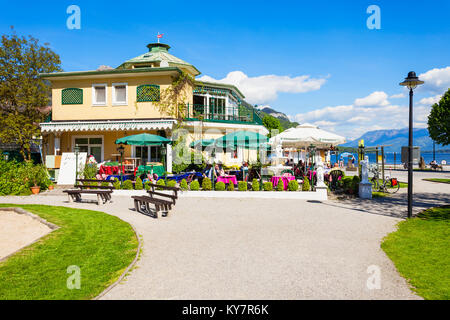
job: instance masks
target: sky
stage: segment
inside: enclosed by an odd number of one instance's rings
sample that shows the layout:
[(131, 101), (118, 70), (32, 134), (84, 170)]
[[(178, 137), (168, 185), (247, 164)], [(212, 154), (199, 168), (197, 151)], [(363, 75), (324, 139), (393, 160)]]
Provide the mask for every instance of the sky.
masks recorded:
[[(370, 130), (404, 128), (408, 126), (408, 102), (407, 91), (398, 85), (410, 71), (415, 71), (425, 83), (415, 91), (414, 127), (425, 127), (430, 108), (450, 86), (450, 0), (418, 1), (411, 0), (381, 1), (251, 1), (162, 1), (122, 2), (97, 0), (93, 1), (0, 1), (0, 34), (10, 34), (12, 25), (18, 35), (31, 35), (46, 43), (61, 57), (63, 70), (68, 71), (95, 70), (101, 65), (118, 66), (124, 61), (144, 53), (148, 43), (156, 42), (158, 32), (164, 34), (162, 41), (170, 45), (172, 54), (196, 66), (201, 72), (200, 79), (235, 84), (244, 94), (248, 102), (262, 106), (269, 106), (301, 123), (310, 123), (353, 139)], [(69, 29), (66, 24), (73, 12), (67, 13), (69, 5), (77, 5), (80, 9), (80, 29)], [(380, 12), (370, 10), (375, 4)]]

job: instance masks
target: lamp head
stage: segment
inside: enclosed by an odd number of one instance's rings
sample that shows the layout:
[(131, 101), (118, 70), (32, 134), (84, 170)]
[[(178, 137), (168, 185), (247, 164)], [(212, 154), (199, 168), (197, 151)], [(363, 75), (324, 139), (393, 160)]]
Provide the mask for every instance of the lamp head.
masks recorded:
[(78, 154), (80, 150), (79, 146), (77, 143), (74, 148), (75, 155), (76, 154)]
[(124, 148), (125, 149), (123, 145), (120, 145), (117, 149), (118, 153), (119, 152), (122, 156), (124, 152)]
[(400, 85), (408, 87), (410, 90), (414, 90), (418, 85), (424, 84), (424, 81), (419, 80), (419, 79), (414, 71), (410, 71), (412, 72), (409, 72), (407, 77)]

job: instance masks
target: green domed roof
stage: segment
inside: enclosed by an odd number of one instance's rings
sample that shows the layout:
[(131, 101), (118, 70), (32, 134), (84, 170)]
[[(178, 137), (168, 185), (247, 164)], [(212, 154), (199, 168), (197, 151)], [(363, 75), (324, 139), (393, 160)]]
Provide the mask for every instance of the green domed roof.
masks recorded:
[(152, 43), (146, 46), (149, 48), (149, 52), (143, 54), (137, 57), (131, 59), (127, 61), (120, 65), (117, 69), (130, 69), (138, 67), (146, 67), (150, 66), (162, 68), (167, 67), (178, 67), (182, 69), (186, 69), (190, 73), (195, 76), (200, 74), (199, 70), (192, 65), (188, 63), (183, 60), (176, 57), (168, 52), (170, 46), (166, 44), (158, 43)]

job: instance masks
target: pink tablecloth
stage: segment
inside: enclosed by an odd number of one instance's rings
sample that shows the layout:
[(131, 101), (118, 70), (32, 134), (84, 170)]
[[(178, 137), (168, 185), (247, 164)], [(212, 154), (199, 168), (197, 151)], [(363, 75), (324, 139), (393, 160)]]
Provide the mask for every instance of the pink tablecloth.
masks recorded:
[(228, 175), (230, 176), (221, 176), (217, 178), (217, 182), (224, 182), (225, 184), (229, 184), (230, 180), (235, 186), (237, 183), (237, 181), (236, 176), (232, 175)]
[(273, 176), (271, 179), (271, 181), (275, 189), (277, 187), (280, 179), (282, 179), (284, 187), (284, 190), (287, 190), (289, 182), (293, 180), (295, 180), (295, 176)]

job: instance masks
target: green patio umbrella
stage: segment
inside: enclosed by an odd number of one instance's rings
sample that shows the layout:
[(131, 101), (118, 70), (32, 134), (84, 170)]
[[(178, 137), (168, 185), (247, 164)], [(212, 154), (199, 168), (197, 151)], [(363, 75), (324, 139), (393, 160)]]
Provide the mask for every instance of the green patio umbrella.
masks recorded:
[(210, 146), (210, 145), (214, 144), (215, 140), (213, 139), (200, 139), (202, 140), (193, 141), (190, 145), (191, 148), (194, 148), (198, 146), (199, 145), (201, 145), (202, 148)]
[(223, 136), (215, 140), (216, 146), (223, 148), (229, 147), (234, 148), (238, 146), (240, 147), (244, 147), (248, 149), (257, 149), (261, 148), (263, 144), (268, 142), (268, 138), (265, 136), (256, 132), (250, 131), (238, 131)]
[(145, 133), (141, 133), (143, 134), (140, 134), (124, 137), (116, 140), (115, 144), (123, 144), (141, 146), (160, 146), (170, 144), (172, 141), (168, 139), (161, 136)]

